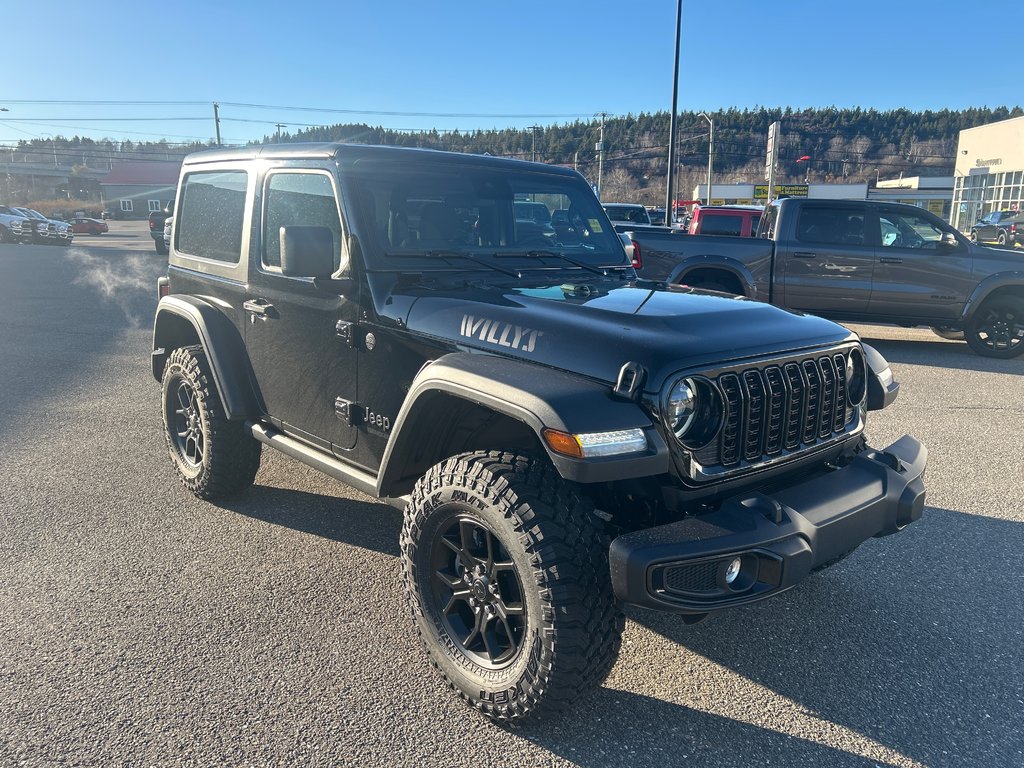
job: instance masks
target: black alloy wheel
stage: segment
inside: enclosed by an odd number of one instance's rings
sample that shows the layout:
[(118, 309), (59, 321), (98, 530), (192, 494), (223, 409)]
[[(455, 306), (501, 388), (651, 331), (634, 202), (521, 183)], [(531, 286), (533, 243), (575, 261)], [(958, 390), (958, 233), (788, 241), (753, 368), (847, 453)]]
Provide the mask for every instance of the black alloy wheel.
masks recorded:
[(983, 356), (1005, 359), (1012, 358), (1024, 352), (1024, 300), (1009, 294), (988, 299), (975, 313), (969, 321), (965, 337), (972, 350)]
[(406, 509), (401, 539), (403, 574), (413, 623), (430, 661), (460, 697), (481, 713), (497, 720), (517, 720), (567, 706), (577, 706), (610, 672), (619, 650), (625, 620), (612, 591), (608, 559), (609, 540), (590, 503), (574, 485), (563, 480), (548, 460), (504, 451), (481, 451), (456, 455), (430, 468), (415, 486)]
[(166, 442), (173, 465), (183, 485), (199, 498), (210, 499), (233, 495), (252, 484), (260, 463), (261, 445), (246, 429), (243, 420), (227, 420), (207, 358), (201, 346), (175, 348), (167, 358), (162, 379), (163, 405), (163, 419)]
[(202, 417), (197, 400), (198, 394), (192, 383), (184, 378), (175, 376), (174, 398), (178, 401), (170, 405), (174, 407), (173, 416), (173, 441), (178, 454), (188, 468), (198, 470), (203, 462), (205, 450), (205, 439), (202, 423)]
[(527, 626), (526, 606), (523, 587), (508, 551), (495, 534), (483, 521), (468, 514), (460, 514), (450, 519), (433, 543), (431, 558), (433, 573), (430, 610), (440, 617), (453, 641), (466, 656), (484, 669), (500, 669), (513, 661), (521, 649)]

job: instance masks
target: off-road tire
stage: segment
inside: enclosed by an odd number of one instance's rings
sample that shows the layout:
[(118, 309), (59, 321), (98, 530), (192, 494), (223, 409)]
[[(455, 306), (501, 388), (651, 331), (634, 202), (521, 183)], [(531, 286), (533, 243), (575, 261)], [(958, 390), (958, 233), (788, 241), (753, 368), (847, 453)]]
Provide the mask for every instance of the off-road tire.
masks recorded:
[[(459, 454), (431, 468), (416, 484), (407, 508), (401, 538), (402, 565), (408, 603), (417, 631), (430, 660), (460, 697), (480, 712), (497, 720), (518, 720), (584, 701), (587, 691), (600, 685), (616, 662), (625, 619), (613, 596), (608, 565), (608, 540), (589, 504), (547, 461), (500, 451)], [(468, 609), (462, 605), (445, 609), (436, 593), (450, 583), (437, 567), (436, 552), (448, 553), (440, 539), (455, 525), (486, 530), (509, 561), (522, 593), (519, 605), (525, 609), (517, 651), (502, 666), (474, 657), (452, 629), (451, 615)], [(464, 567), (463, 555), (450, 556), (455, 568)], [(441, 579), (439, 588), (431, 579)]]
[(1007, 244), (1007, 236), (1005, 231), (1001, 230), (1000, 231), (997, 238), (997, 243), (999, 247), (1005, 248)]
[(965, 329), (965, 339), (972, 350), (979, 355), (1000, 359), (1013, 358), (1024, 353), (1024, 339), (1021, 335), (1024, 330), (1024, 299), (1011, 295), (999, 295), (988, 299), (970, 316)]
[[(202, 346), (176, 348), (167, 359), (162, 378), (162, 406), (165, 438), (172, 462), (183, 485), (200, 499), (212, 499), (230, 496), (252, 485), (260, 463), (261, 445), (245, 430), (244, 422), (227, 420)], [(188, 429), (193, 436), (186, 442), (179, 433)]]
[(4, 244), (14, 242), (15, 239), (4, 226), (0, 226), (0, 244)]

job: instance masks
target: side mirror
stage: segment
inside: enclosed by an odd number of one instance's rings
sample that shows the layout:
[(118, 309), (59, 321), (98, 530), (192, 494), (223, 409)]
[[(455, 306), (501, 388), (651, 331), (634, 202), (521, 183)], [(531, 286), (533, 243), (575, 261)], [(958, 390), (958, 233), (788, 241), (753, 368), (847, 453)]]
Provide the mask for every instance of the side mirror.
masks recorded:
[(867, 374), (867, 407), (868, 411), (881, 410), (889, 406), (897, 398), (900, 386), (899, 382), (895, 380), (889, 364), (877, 350), (866, 344), (862, 344), (868, 369)]
[(287, 276), (329, 279), (334, 271), (334, 239), (331, 231), (328, 227), (305, 226), (281, 226), (280, 231), (281, 265), (282, 273)]
[(959, 244), (955, 236), (952, 232), (944, 232), (938, 242), (939, 249), (950, 250), (957, 248)]

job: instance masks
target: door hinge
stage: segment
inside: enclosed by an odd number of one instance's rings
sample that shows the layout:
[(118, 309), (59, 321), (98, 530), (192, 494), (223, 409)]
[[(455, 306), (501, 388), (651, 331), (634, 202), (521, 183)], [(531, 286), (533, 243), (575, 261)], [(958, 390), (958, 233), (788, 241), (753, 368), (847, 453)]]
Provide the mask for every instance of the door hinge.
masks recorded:
[(358, 423), (360, 414), (363, 412), (356, 403), (337, 397), (334, 402), (334, 408), (337, 418), (349, 426), (354, 426)]

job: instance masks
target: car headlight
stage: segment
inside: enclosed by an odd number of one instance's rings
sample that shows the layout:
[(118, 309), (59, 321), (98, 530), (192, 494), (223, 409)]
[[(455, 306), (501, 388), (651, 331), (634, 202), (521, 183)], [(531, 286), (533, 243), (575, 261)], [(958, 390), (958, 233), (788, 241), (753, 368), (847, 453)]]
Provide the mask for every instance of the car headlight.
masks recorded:
[(707, 380), (702, 378), (688, 377), (675, 382), (665, 399), (664, 411), (666, 420), (676, 437), (686, 446), (692, 448), (700, 448), (707, 444), (718, 434), (722, 421), (722, 401), (717, 389)]
[(855, 406), (862, 404), (866, 393), (867, 375), (865, 358), (860, 349), (855, 347), (851, 351), (847, 359), (846, 372), (846, 387), (848, 405)]

